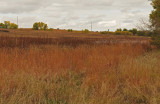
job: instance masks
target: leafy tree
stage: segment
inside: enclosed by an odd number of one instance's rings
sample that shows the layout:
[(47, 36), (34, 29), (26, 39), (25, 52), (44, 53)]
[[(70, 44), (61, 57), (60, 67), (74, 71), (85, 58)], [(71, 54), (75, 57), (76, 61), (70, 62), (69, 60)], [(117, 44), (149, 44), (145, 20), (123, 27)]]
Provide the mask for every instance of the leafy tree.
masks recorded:
[(137, 34), (138, 30), (135, 28), (131, 29), (128, 31), (134, 34), (134, 35)]
[(125, 27), (123, 30), (124, 31), (128, 31)]
[(43, 29), (46, 30), (48, 29), (48, 25), (46, 24), (45, 23)]
[(18, 29), (18, 25), (14, 23), (10, 23), (10, 28), (13, 29)]
[(152, 4), (153, 8), (153, 11), (151, 12), (150, 17), (151, 26), (153, 29), (154, 35), (152, 36), (152, 40), (151, 44), (152, 44), (158, 47), (159, 49), (160, 47), (160, 0), (153, 0), (151, 4)]
[(10, 23), (11, 25), (10, 21), (4, 21), (5, 28), (10, 28)]
[(83, 30), (82, 31), (82, 32), (87, 33), (89, 33), (89, 30), (87, 29)]
[(120, 28), (115, 31), (122, 31), (122, 29)]
[(3, 23), (0, 23), (0, 28), (13, 29), (18, 29), (18, 25), (14, 23), (10, 23), (10, 21), (4, 21), (4, 25)]
[(0, 28), (5, 28), (5, 25), (2, 23), (0, 23)]
[(155, 30), (160, 30), (160, 0), (153, 0), (151, 4), (152, 4), (154, 10), (152, 11), (150, 15), (150, 19), (152, 26)]
[(72, 32), (73, 30), (72, 29), (68, 29), (68, 32)]
[(36, 30), (47, 30), (48, 28), (47, 24), (46, 24), (42, 22), (37, 22), (33, 24), (33, 29)]
[(39, 30), (39, 26), (37, 22), (33, 24), (33, 29), (35, 30)]

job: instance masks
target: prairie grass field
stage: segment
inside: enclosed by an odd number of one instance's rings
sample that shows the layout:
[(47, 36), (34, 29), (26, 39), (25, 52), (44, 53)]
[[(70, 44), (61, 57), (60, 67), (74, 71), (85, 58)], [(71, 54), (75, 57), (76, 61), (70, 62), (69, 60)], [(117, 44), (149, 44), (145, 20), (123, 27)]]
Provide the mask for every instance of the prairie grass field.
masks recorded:
[(149, 44), (150, 38), (146, 37), (127, 36), (103, 35), (96, 32), (86, 34), (76, 31), (72, 32), (68, 32), (64, 30), (42, 31), (36, 31), (28, 29), (20, 29), (14, 30), (0, 31), (0, 104), (160, 104), (160, 51), (155, 49)]

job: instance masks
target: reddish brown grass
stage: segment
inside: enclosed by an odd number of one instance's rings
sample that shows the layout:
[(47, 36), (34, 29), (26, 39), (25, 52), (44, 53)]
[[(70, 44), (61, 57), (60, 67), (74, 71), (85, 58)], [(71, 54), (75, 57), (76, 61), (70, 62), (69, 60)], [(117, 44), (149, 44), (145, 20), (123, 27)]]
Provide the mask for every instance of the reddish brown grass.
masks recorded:
[[(158, 100), (160, 92), (159, 90), (160, 84), (159, 82), (160, 76), (158, 68), (160, 67), (158, 63), (160, 62), (159, 52), (156, 52), (145, 54), (150, 50), (149, 39), (147, 38), (129, 37), (122, 36), (118, 37), (110, 36), (109, 37), (103, 36), (98, 36), (96, 34), (94, 38), (79, 36), (75, 38), (71, 38), (65, 36), (62, 38), (57, 38), (49, 37), (45, 38), (39, 37), (19, 37), (9, 37), (11, 36), (4, 37), (0, 37), (0, 47), (0, 104), (11, 104), (15, 103), (28, 104), (75, 104), (122, 104), (142, 104), (140, 103), (148, 104), (153, 102), (156, 104), (155, 102), (159, 103), (159, 100)], [(19, 31), (27, 31), (25, 30), (19, 30), (18, 33), (22, 33)], [(9, 30), (13, 32), (15, 30)], [(109, 43), (105, 42), (109, 40)]]

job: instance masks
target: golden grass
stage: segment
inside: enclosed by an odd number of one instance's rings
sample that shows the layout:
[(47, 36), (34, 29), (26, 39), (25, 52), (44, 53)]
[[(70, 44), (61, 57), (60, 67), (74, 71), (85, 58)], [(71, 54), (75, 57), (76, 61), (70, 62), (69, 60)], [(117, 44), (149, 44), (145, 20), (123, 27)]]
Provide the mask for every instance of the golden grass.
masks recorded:
[(61, 47), (53, 45), (35, 46), (31, 46), (28, 48), (1, 48), (0, 51), (0, 104), (156, 104), (160, 103), (159, 96), (160, 98), (160, 81), (160, 73), (159, 69), (160, 65), (160, 61), (159, 52), (152, 52), (145, 54), (146, 50), (143, 45), (135, 45), (129, 44), (127, 45), (121, 44), (117, 45), (98, 45), (92, 46), (86, 45), (82, 45), (75, 48), (67, 46)]

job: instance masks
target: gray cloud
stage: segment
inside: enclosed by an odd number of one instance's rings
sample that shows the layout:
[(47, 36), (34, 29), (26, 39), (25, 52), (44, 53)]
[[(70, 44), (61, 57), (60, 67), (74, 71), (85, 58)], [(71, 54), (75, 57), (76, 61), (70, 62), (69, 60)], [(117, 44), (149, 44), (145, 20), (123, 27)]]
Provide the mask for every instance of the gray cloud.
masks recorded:
[(151, 11), (152, 7), (150, 6), (150, 2), (147, 0), (94, 0), (43, 0), (0, 0), (1, 7), (0, 10), (0, 21), (8, 20), (7, 19), (11, 21), (16, 22), (16, 17), (19, 16), (19, 23), (20, 27), (32, 27), (32, 24), (37, 21), (42, 21), (48, 23), (49, 26), (55, 28), (71, 28), (81, 30), (81, 29), (90, 28), (90, 24), (92, 20), (93, 23), (93, 27), (95, 31), (98, 30), (106, 30), (110, 29), (113, 30), (120, 27), (125, 28), (132, 28), (140, 18), (144, 18), (148, 17), (148, 16)]
[(32, 12), (45, 7), (51, 5), (52, 1), (50, 0), (48, 0), (46, 3), (46, 0), (3, 0), (5, 1), (0, 1), (0, 4), (2, 4), (0, 10), (1, 13), (21, 13), (28, 12)]

